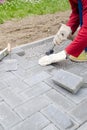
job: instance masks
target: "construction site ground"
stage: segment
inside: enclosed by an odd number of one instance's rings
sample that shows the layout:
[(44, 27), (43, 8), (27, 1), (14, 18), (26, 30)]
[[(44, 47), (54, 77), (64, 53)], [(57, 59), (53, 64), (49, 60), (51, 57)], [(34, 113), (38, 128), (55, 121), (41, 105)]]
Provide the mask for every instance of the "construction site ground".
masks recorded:
[(51, 14), (35, 16), (31, 16), (21, 19), (17, 19), (19, 20), (14, 19), (10, 21), (8, 21), (2, 24), (0, 24), (0, 50), (4, 49), (7, 45), (9, 43), (11, 43), (12, 47), (14, 47), (22, 44), (29, 43), (33, 41), (35, 41), (49, 36), (54, 35), (57, 33), (59, 26), (60, 28), (60, 23), (66, 23), (68, 19), (70, 12), (71, 11), (67, 11), (65, 12), (60, 12), (55, 14)]

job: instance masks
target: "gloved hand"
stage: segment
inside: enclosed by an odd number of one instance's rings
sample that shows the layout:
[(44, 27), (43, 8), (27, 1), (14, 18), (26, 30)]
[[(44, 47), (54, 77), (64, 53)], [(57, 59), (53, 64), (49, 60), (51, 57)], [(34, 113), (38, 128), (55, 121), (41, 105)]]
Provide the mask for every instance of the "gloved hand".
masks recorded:
[(53, 42), (56, 46), (56, 44), (60, 44), (64, 41), (67, 40), (67, 39), (72, 32), (71, 28), (68, 26), (64, 24), (63, 23), (59, 30), (55, 36), (53, 40)]
[(65, 50), (61, 51), (60, 52), (55, 54), (47, 55), (39, 59), (38, 63), (42, 66), (44, 66), (54, 63), (62, 61), (66, 59), (67, 57)]

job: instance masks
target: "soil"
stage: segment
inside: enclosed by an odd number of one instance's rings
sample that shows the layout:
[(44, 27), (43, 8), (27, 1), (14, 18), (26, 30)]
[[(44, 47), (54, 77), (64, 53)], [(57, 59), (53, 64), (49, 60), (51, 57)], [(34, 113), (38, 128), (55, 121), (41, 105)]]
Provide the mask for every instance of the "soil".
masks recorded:
[(61, 12), (53, 14), (42, 15), (36, 16), (30, 16), (22, 19), (16, 20), (18, 19), (14, 19), (10, 21), (5, 22), (4, 24), (0, 24), (0, 50), (4, 49), (7, 45), (9, 43), (11, 43), (12, 47), (13, 47), (23, 44), (32, 42), (49, 36), (54, 35), (57, 33), (59, 26), (60, 28), (61, 23), (66, 23), (69, 17), (70, 13), (70, 11), (65, 11), (67, 12)]

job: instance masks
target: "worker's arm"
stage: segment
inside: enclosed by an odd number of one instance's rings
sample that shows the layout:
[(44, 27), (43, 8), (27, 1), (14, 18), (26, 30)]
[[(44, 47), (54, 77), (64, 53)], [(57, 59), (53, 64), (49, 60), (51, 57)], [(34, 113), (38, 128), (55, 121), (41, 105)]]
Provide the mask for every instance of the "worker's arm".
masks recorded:
[(59, 44), (66, 40), (67, 40), (68, 37), (75, 32), (79, 25), (79, 16), (78, 7), (78, 3), (73, 2), (73, 0), (69, 0), (71, 5), (72, 12), (68, 21), (66, 25), (62, 24), (61, 28), (59, 29), (53, 40), (54, 45), (55, 44)]
[[(79, 25), (79, 10), (78, 10), (78, 3), (77, 2), (74, 2), (75, 0), (69, 0), (71, 6), (72, 11), (68, 21), (66, 25), (69, 26), (71, 29), (72, 30), (72, 35), (76, 31)], [(76, 1), (77, 1), (77, 0)]]
[(74, 40), (75, 41), (72, 41), (70, 45), (68, 45), (65, 49), (67, 53), (76, 57), (78, 57), (81, 52), (87, 47), (87, 0), (83, 0), (82, 3), (83, 1), (82, 5), (83, 3), (83, 24), (81, 28), (78, 33), (78, 34)]

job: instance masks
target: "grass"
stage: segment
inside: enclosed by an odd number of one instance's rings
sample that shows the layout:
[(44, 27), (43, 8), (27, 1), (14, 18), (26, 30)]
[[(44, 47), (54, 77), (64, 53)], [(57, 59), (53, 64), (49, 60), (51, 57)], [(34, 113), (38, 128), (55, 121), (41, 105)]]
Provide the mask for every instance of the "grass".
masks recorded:
[(69, 5), (68, 0), (61, 0), (63, 1), (59, 0), (38, 0), (38, 2), (35, 2), (35, 0), (31, 0), (31, 2), (28, 1), (28, 2), (25, 2), (25, 0), (10, 0), (6, 2), (5, 3), (0, 5), (0, 23), (2, 23), (7, 20), (9, 20), (15, 18), (20, 18), (25, 17), (31, 15), (38, 15), (49, 14), (54, 13), (60, 11), (64, 11), (69, 9)]

